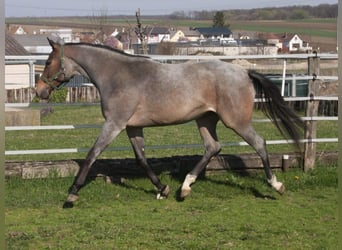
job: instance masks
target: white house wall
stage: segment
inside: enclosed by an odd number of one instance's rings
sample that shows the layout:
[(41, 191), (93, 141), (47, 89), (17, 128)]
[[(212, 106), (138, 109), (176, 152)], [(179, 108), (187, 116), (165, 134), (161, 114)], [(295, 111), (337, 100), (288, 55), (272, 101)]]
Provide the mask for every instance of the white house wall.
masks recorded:
[[(303, 47), (303, 42), (296, 34), (289, 42), (289, 51), (298, 51), (302, 49)], [(293, 46), (297, 44), (298, 44), (298, 46)]]
[(29, 67), (28, 63), (23, 65), (5, 65), (5, 89), (9, 89), (26, 88), (30, 86), (30, 76)]

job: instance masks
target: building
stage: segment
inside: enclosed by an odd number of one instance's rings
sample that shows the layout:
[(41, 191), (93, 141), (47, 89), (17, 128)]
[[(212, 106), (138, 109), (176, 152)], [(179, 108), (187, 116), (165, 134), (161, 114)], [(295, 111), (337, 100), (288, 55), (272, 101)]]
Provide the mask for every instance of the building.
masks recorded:
[(19, 44), (25, 48), (29, 53), (36, 55), (49, 54), (52, 50), (52, 49), (47, 39), (48, 35), (42, 34), (44, 35), (13, 35), (14, 39), (19, 42)]
[(279, 51), (280, 52), (285, 53), (289, 53), (306, 52), (312, 50), (312, 47), (310, 47), (308, 42), (306, 42), (300, 38), (298, 34), (295, 34), (283, 33), (281, 34), (259, 34), (259, 38), (262, 39), (266, 40), (268, 44), (277, 46)]
[[(30, 60), (25, 60), (21, 59), (21, 60), (12, 59), (10, 60), (6, 60), (5, 65), (5, 88), (8, 89), (26, 88), (33, 84), (30, 72), (34, 69), (33, 64)], [(30, 54), (22, 45), (13, 38), (14, 37), (7, 33), (5, 35), (5, 56), (9, 57), (12, 56), (29, 56)]]
[[(145, 30), (146, 40), (147, 44), (159, 43), (163, 41), (170, 41), (170, 32), (168, 28), (164, 27), (155, 27), (149, 28), (149, 27)], [(141, 42), (140, 40), (139, 42)]]
[(201, 28), (195, 28), (200, 34), (200, 39), (213, 39), (228, 38), (232, 36), (232, 32), (227, 28), (223, 27), (207, 27), (203, 28), (199, 27)]

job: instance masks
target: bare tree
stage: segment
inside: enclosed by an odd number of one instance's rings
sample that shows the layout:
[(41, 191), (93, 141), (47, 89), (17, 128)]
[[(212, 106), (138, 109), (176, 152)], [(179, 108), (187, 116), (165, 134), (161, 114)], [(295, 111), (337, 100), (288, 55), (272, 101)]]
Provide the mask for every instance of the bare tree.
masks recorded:
[(147, 26), (143, 27), (141, 23), (140, 14), (140, 8), (136, 11), (136, 15), (137, 25), (135, 29), (135, 32), (138, 38), (141, 42), (143, 51), (143, 54), (148, 54), (147, 49), (147, 43), (146, 38), (147, 38), (146, 34)]
[(95, 26), (98, 33), (97, 33), (96, 37), (99, 42), (103, 44), (106, 38), (106, 34), (107, 30), (109, 27), (109, 22), (108, 10), (104, 9), (100, 9), (96, 14), (94, 10), (91, 19), (91, 21), (94, 25)]

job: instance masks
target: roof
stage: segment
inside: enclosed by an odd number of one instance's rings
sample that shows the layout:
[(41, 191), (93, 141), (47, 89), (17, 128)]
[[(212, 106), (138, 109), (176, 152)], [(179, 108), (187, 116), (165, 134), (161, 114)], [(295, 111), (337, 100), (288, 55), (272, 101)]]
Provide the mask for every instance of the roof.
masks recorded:
[(146, 33), (152, 35), (167, 34), (169, 34), (170, 33), (168, 28), (164, 27), (149, 27), (146, 29)]
[(35, 46), (33, 47), (40, 46), (49, 46), (48, 40), (47, 39), (48, 35), (44, 34), (45, 35), (13, 35), (13, 36), (21, 45), (25, 47), (30, 46)]
[(190, 29), (186, 29), (182, 30), (186, 37), (187, 36), (196, 36), (194, 37), (200, 36), (200, 32), (198, 30)]
[(213, 36), (221, 36), (221, 35), (225, 36), (229, 36), (233, 33), (227, 28), (223, 27), (206, 27), (202, 28), (200, 27), (198, 28), (194, 28), (197, 30), (204, 36), (208, 37)]
[(5, 36), (5, 55), (30, 55), (30, 53), (15, 39), (9, 34), (6, 33)]

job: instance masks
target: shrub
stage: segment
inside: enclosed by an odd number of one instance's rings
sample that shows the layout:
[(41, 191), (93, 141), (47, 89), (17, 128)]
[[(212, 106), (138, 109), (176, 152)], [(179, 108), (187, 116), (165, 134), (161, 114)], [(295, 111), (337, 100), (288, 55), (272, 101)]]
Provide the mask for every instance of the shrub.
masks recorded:
[[(66, 88), (61, 88), (63, 89), (56, 90), (52, 92), (50, 98), (49, 102), (52, 103), (64, 103), (66, 102), (67, 92), (68, 94), (68, 89)], [(39, 103), (40, 101), (39, 97), (37, 96), (35, 96), (32, 100), (31, 102), (34, 103)]]

